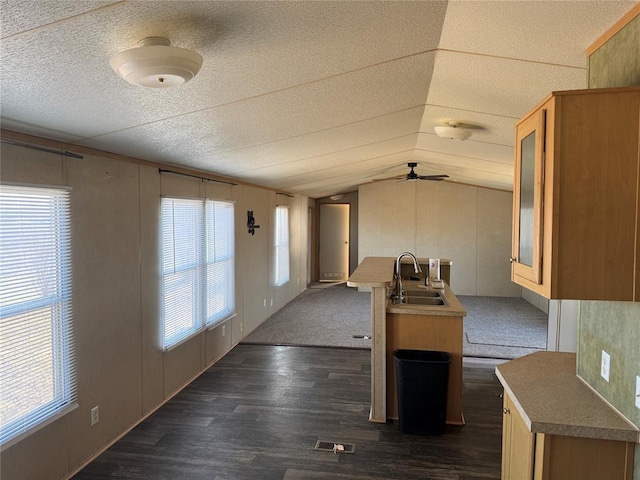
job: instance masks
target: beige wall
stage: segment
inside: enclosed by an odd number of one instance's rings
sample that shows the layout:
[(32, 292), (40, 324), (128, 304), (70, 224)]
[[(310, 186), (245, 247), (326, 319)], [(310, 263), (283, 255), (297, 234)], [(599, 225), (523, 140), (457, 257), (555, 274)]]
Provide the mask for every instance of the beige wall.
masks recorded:
[[(2, 181), (29, 184), (66, 185), (71, 187), (74, 337), (75, 341), (78, 385), (78, 408), (2, 451), (0, 465), (0, 479), (64, 479), (127, 431), (227, 352), (254, 328), (300, 293), (305, 285), (307, 262), (307, 197), (284, 197), (268, 190), (245, 186), (234, 186), (177, 175), (159, 173), (157, 168), (112, 159), (98, 153), (77, 159), (3, 144), (0, 161)], [(233, 200), (236, 206), (236, 287), (237, 316), (189, 340), (168, 352), (161, 349), (159, 240), (160, 198), (162, 194), (186, 197), (203, 197)], [(277, 202), (290, 205), (291, 281), (278, 289), (272, 284), (273, 213)], [(253, 210), (260, 227), (252, 238), (246, 231), (246, 210)], [(97, 405), (100, 409), (100, 422), (90, 427), (90, 409)]]
[(385, 181), (361, 186), (359, 192), (359, 259), (369, 256), (395, 256), (404, 251), (409, 251), (420, 257), (448, 258), (452, 260), (451, 281), (453, 291), (461, 295), (521, 296), (521, 289), (510, 281), (510, 265), (508, 261), (511, 251), (512, 193), (508, 192), (444, 182), (417, 181), (413, 182)]

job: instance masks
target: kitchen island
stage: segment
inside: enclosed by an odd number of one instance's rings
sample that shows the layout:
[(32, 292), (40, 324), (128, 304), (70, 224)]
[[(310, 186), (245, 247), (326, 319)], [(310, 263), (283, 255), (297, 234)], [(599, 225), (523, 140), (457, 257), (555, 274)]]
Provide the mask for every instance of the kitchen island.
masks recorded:
[[(397, 419), (396, 381), (393, 360), (393, 350), (400, 349), (447, 351), (451, 358), (449, 377), (447, 408), (447, 424), (464, 425), (462, 410), (462, 369), (463, 321), (466, 311), (448, 286), (438, 290), (445, 305), (399, 304), (392, 304), (389, 298), (390, 288), (393, 283), (393, 276), (395, 257), (366, 257), (347, 281), (347, 286), (371, 288), (372, 347), (371, 352), (371, 400), (370, 421), (384, 423), (389, 419)], [(403, 280), (406, 289), (417, 288), (419, 282)]]

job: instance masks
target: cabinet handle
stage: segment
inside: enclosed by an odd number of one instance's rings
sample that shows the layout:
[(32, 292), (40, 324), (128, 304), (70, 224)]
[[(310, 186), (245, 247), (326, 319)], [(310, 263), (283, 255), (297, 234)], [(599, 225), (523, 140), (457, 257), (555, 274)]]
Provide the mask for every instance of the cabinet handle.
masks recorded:
[(509, 260), (510, 263), (512, 263), (516, 262), (517, 259), (514, 257), (510, 257)]
[(510, 412), (509, 408), (505, 408), (507, 407), (503, 408), (503, 413), (505, 414), (509, 414)]

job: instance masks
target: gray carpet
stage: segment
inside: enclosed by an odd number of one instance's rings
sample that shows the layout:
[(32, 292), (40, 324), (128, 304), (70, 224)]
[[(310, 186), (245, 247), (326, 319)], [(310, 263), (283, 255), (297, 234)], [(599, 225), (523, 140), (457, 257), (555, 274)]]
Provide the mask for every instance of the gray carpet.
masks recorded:
[(309, 346), (327, 346), (370, 349), (370, 339), (354, 338), (352, 336), (371, 336), (370, 317), (370, 294), (347, 287), (345, 282), (338, 284), (318, 284), (306, 290), (253, 331), (242, 343)]
[[(361, 337), (370, 335), (370, 294), (361, 292), (342, 284), (316, 284), (309, 288), (252, 332), (242, 343), (311, 346), (324, 346), (354, 348), (370, 348), (370, 339)], [(464, 320), (463, 352), (465, 356), (510, 359), (545, 349), (546, 343), (547, 315), (520, 298), (457, 296), (469, 313)]]
[(467, 315), (464, 320), (464, 356), (496, 358), (516, 358), (540, 350), (546, 350), (547, 334), (547, 315), (521, 298), (507, 297), (491, 297), (457, 296), (467, 310)]

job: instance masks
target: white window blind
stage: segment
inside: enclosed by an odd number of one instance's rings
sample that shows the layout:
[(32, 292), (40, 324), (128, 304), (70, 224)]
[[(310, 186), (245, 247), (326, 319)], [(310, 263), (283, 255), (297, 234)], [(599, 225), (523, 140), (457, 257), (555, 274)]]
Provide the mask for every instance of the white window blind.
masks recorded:
[(162, 198), (162, 241), (163, 263), (163, 310), (164, 324), (163, 347), (168, 349), (201, 330), (203, 326), (202, 299), (204, 280), (204, 247), (203, 243), (204, 223), (202, 201), (197, 200)]
[(288, 282), (290, 277), (289, 266), (289, 231), (288, 206), (276, 206), (275, 244), (275, 286), (281, 286)]
[(234, 204), (230, 202), (216, 201), (206, 201), (207, 226), (207, 326), (211, 326), (235, 312), (235, 246), (234, 223)]
[(163, 347), (168, 349), (199, 332), (207, 326), (212, 326), (235, 312), (235, 260), (234, 205), (230, 202), (207, 200), (162, 198), (163, 306)]
[(0, 190), (0, 443), (4, 444), (72, 406), (76, 399), (75, 365), (72, 328), (69, 190), (65, 189), (1, 185)]

